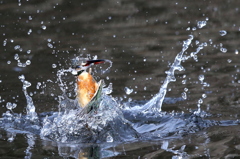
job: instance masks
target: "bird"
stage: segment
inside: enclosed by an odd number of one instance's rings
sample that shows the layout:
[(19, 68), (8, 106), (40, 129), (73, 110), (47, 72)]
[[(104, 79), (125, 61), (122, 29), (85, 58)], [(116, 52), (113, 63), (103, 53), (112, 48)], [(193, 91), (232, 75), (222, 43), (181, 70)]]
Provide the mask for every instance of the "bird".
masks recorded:
[[(78, 59), (78, 65), (74, 66), (73, 65), (74, 71), (71, 73), (77, 77), (76, 80), (77, 88), (76, 92), (77, 94), (76, 98), (79, 106), (82, 108), (83, 108), (84, 113), (89, 113), (91, 110), (96, 109), (97, 109), (98, 105), (97, 105), (102, 92), (103, 84), (103, 80), (100, 80), (98, 83), (92, 75), (92, 71), (90, 67), (93, 65), (98, 64), (104, 63), (106, 60), (99, 59), (95, 60), (91, 60), (84, 58), (80, 59), (81, 60), (82, 60), (80, 64)], [(86, 70), (89, 69), (88, 71)]]

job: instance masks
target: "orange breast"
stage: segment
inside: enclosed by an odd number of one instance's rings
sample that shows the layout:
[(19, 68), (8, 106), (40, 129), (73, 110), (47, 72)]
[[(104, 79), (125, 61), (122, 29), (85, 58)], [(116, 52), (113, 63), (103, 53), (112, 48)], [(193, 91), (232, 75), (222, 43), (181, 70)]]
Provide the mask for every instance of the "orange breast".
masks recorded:
[(98, 88), (98, 85), (94, 78), (93, 79), (92, 75), (87, 72), (84, 72), (80, 74), (77, 79), (77, 98), (78, 102), (81, 107), (85, 107), (91, 100)]

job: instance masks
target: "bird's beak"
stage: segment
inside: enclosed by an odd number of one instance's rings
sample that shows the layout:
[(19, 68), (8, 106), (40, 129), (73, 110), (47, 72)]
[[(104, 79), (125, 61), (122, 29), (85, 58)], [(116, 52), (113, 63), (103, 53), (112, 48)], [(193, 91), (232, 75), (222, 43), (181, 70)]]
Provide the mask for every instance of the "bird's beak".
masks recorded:
[(99, 59), (97, 60), (88, 60), (84, 63), (82, 64), (84, 67), (89, 66), (93, 64), (100, 64), (105, 62), (105, 60)]
[(87, 69), (91, 66), (96, 64), (100, 64), (105, 62), (107, 60), (103, 60), (100, 59), (96, 60), (87, 60), (80, 65), (78, 65), (74, 67), (73, 68), (72, 74), (76, 76), (83, 71)]

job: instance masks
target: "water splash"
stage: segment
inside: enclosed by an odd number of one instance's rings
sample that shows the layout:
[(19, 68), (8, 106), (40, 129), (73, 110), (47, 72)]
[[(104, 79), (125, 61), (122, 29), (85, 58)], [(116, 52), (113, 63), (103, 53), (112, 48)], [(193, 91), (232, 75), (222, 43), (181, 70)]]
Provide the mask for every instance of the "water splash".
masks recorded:
[[(201, 110), (201, 106), (203, 103), (203, 98), (204, 100), (207, 96), (204, 92), (197, 102), (197, 110), (193, 112), (193, 113), (197, 115), (201, 115), (202, 111)], [(202, 86), (203, 91), (205, 87), (209, 87), (211, 85), (206, 82), (204, 82), (205, 76), (201, 74), (200, 74), (198, 78), (200, 82), (200, 83)], [(204, 112), (203, 113), (204, 115)]]
[[(143, 112), (141, 111), (148, 112), (161, 112), (161, 108), (167, 92), (167, 88), (169, 83), (171, 82), (175, 82), (176, 80), (175, 76), (174, 74), (176, 70), (178, 71), (182, 71), (185, 69), (184, 68), (181, 64), (181, 62), (184, 62), (189, 59), (192, 58), (197, 62), (198, 62), (198, 58), (197, 55), (203, 48), (207, 46), (207, 43), (205, 42), (201, 43), (197, 42), (197, 47), (195, 52), (191, 52), (190, 55), (184, 55), (184, 54), (189, 47), (192, 42), (194, 38), (193, 35), (189, 35), (189, 39), (183, 41), (183, 47), (181, 51), (177, 55), (169, 70), (167, 71), (166, 72), (167, 76), (164, 81), (158, 93), (149, 101), (139, 109), (138, 106), (131, 108), (138, 111), (139, 112)], [(183, 99), (186, 99), (187, 97), (185, 92), (183, 92), (182, 95)], [(183, 85), (185, 82), (187, 81), (183, 81)], [(204, 85), (207, 85), (207, 83), (204, 83)], [(200, 107), (198, 103), (198, 108)]]
[[(174, 74), (176, 70), (183, 71), (184, 69), (180, 62), (192, 58), (197, 61), (197, 53), (207, 45), (199, 42), (196, 43), (197, 47), (196, 51), (189, 54), (190, 55), (185, 55), (188, 48), (192, 43), (194, 37), (191, 34), (188, 39), (183, 42), (183, 47), (180, 53), (178, 53), (169, 70), (166, 72), (167, 76), (158, 93), (148, 102), (141, 107), (135, 107), (128, 109), (120, 109), (123, 107), (115, 99), (107, 95), (112, 92), (112, 84), (110, 83), (108, 87), (103, 89), (103, 93), (101, 101), (99, 104), (99, 109), (95, 112), (81, 116), (79, 116), (79, 112), (81, 112), (81, 108), (75, 107), (75, 100), (71, 100), (67, 97), (66, 92), (68, 86), (62, 77), (68, 73), (75, 73), (73, 68), (57, 70), (57, 79), (59, 86), (63, 93), (63, 95), (59, 96), (59, 112), (47, 113), (43, 115), (37, 115), (41, 116), (39, 120), (38, 119), (32, 99), (27, 92), (27, 88), (31, 86), (30, 82), (26, 81), (24, 75), (19, 76), (19, 78), (23, 84), (23, 91), (27, 101), (27, 113), (26, 117), (19, 117), (20, 124), (28, 120), (32, 121), (36, 120), (41, 121), (41, 123), (29, 124), (33, 127), (38, 127), (33, 131), (38, 130), (41, 136), (44, 140), (45, 138), (63, 143), (95, 142), (94, 143), (108, 142), (109, 143), (123, 141), (132, 141), (140, 138), (151, 139), (155, 137), (160, 137), (169, 136), (169, 133), (179, 133), (191, 131), (194, 132), (199, 131), (194, 127), (197, 119), (200, 124), (202, 120), (198, 118), (197, 113), (190, 117), (186, 117), (175, 113), (168, 114), (161, 111), (162, 104), (166, 94), (168, 85), (171, 82), (177, 81)], [(111, 65), (101, 72), (106, 73), (112, 66), (112, 62), (109, 60), (104, 60)], [(13, 118), (10, 112), (6, 112), (4, 116), (12, 120)], [(134, 91), (129, 88), (125, 88), (126, 94), (130, 94)], [(184, 90), (183, 98), (187, 98), (186, 95), (187, 89)], [(157, 121), (166, 121), (159, 124), (153, 124)], [(203, 100), (199, 99), (198, 106), (202, 104)], [(137, 112), (142, 112), (144, 113), (136, 115), (134, 109)], [(37, 83), (37, 88), (41, 87), (41, 83)], [(186, 123), (185, 118), (190, 118)], [(51, 67), (56, 68), (55, 63)], [(79, 57), (75, 58), (79, 61)], [(14, 120), (15, 124), (18, 120)], [(204, 83), (201, 77), (202, 82), (203, 85)], [(98, 57), (94, 57), (95, 60)], [(180, 129), (183, 132), (179, 132)]]
[(175, 147), (171, 148), (167, 148), (169, 147), (169, 143), (166, 139), (165, 141), (163, 141), (161, 148), (162, 149), (168, 152), (170, 152), (174, 154), (174, 156), (172, 156), (172, 159), (180, 159), (189, 158), (188, 154), (184, 151), (186, 146), (187, 145), (180, 146), (182, 147), (178, 150), (175, 149)]
[(27, 141), (28, 145), (27, 149), (25, 151), (26, 157), (25, 155), (24, 159), (31, 159), (32, 158), (32, 154), (31, 149), (34, 147), (35, 143), (35, 136), (32, 134), (26, 134)]
[(108, 87), (103, 88), (103, 93), (107, 94), (111, 94), (113, 90), (113, 86), (112, 85), (114, 84), (110, 83), (109, 83)]
[(64, 75), (66, 74), (64, 73), (69, 73), (69, 72), (73, 74), (74, 70), (75, 71), (77, 70), (71, 68), (67, 69), (61, 69), (57, 71), (57, 78), (59, 87), (64, 94), (66, 91), (66, 87), (67, 89), (66, 83), (63, 82), (62, 77)]
[(190, 35), (189, 37), (190, 38), (185, 41), (183, 41), (183, 47), (181, 51), (176, 57), (173, 63), (168, 71), (166, 71), (167, 76), (159, 91), (159, 93), (154, 96), (151, 100), (144, 105), (141, 111), (148, 111), (161, 112), (161, 107), (167, 91), (168, 84), (171, 82), (175, 82), (176, 80), (174, 73), (176, 70), (181, 71), (185, 70), (181, 64), (182, 60), (184, 59), (183, 56), (186, 50), (187, 50), (191, 43), (194, 37), (192, 36), (194, 35)]
[(98, 113), (83, 114), (85, 115), (79, 117), (79, 112), (82, 110), (74, 109), (67, 111), (59, 112), (50, 117), (46, 116), (43, 122), (43, 127), (40, 134), (43, 138), (47, 138), (64, 143), (92, 142), (96, 143), (100, 142), (121, 141), (133, 140), (138, 134), (132, 127), (130, 123), (124, 118), (122, 113), (119, 107), (117, 102), (110, 97), (103, 94), (102, 99), (99, 105)]
[(107, 73), (105, 72), (109, 71), (112, 66), (112, 61), (106, 59), (105, 62), (105, 63), (109, 63), (109, 66), (104, 70), (102, 70), (102, 74)]
[(24, 75), (20, 75), (19, 78), (23, 84), (22, 90), (24, 94), (27, 101), (27, 108), (26, 106), (27, 115), (29, 118), (29, 119), (33, 121), (38, 120), (38, 117), (36, 111), (35, 113), (35, 108), (32, 98), (28, 95), (27, 90), (27, 88), (31, 86), (31, 83), (25, 80), (25, 76)]

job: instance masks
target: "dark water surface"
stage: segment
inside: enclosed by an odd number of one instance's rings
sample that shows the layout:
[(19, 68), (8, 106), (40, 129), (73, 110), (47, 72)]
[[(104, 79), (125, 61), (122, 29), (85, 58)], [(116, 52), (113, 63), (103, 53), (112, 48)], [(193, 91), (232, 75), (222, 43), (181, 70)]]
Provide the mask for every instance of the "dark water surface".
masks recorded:
[[(187, 60), (182, 64), (186, 71), (176, 71), (176, 82), (172, 82), (168, 87), (167, 98), (172, 102), (165, 102), (162, 107), (162, 111), (189, 114), (198, 108), (197, 104), (200, 103), (201, 110), (209, 114), (205, 119), (214, 121), (218, 124), (200, 131), (172, 138), (168, 137), (149, 141), (143, 140), (124, 143), (108, 143), (103, 145), (91, 144), (60, 144), (53, 141), (43, 140), (39, 136), (27, 132), (7, 131), (1, 130), (0, 141), (0, 158), (47, 158), (51, 159), (58, 158), (92, 158), (133, 158), (240, 158), (239, 117), (240, 111), (239, 106), (240, 96), (239, 92), (240, 78), (239, 52), (240, 24), (239, 20), (240, 12), (240, 1), (234, 0), (191, 1), (187, 0), (150, 0), (146, 1), (140, 0), (131, 1), (123, 0), (89, 1), (67, 0), (2, 0), (0, 4), (0, 40), (2, 44), (0, 48), (0, 102), (1, 106), (0, 113), (4, 113), (8, 110), (5, 105), (9, 102), (17, 104), (13, 112), (26, 114), (26, 99), (22, 91), (22, 82), (18, 79), (21, 74), (32, 84), (28, 89), (38, 113), (43, 112), (58, 111), (58, 97), (62, 94), (57, 81), (57, 71), (71, 67), (71, 59), (77, 56), (97, 55), (101, 59), (110, 59), (114, 64), (107, 73), (101, 74), (100, 68), (96, 68), (95, 76), (99, 79), (105, 79), (106, 84), (113, 83), (113, 91), (111, 95), (119, 100), (141, 102), (145, 102), (151, 99), (158, 91), (166, 76), (165, 71), (168, 70), (176, 55), (181, 51), (184, 40), (188, 39), (190, 34), (195, 37), (186, 53), (196, 51), (198, 41), (208, 43), (198, 54), (197, 62), (192, 59)], [(74, 98), (74, 84), (75, 78), (69, 73), (64, 79), (70, 86), (67, 91), (69, 98)], [(198, 79), (200, 75), (204, 75), (206, 86)], [(129, 95), (124, 91), (125, 86), (134, 91)], [(200, 22), (206, 22), (202, 28)], [(186, 99), (182, 98), (185, 91)], [(200, 97), (204, 102), (199, 101)]]

